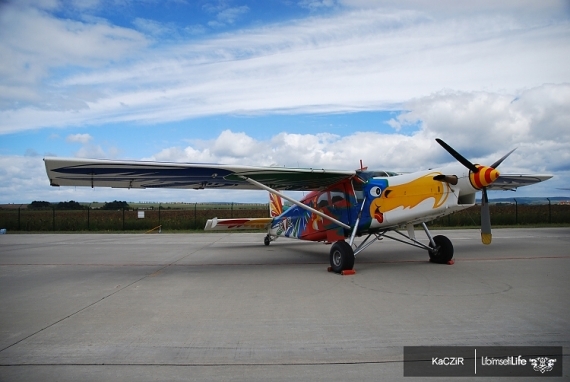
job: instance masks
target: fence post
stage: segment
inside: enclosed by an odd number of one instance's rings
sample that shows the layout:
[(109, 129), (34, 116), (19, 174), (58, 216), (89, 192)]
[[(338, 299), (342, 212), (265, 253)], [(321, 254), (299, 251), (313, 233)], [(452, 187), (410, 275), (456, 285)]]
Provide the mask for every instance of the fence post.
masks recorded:
[(233, 210), (234, 204), (232, 201), (231, 206), (231, 218), (233, 218)]
[(90, 205), (92, 204), (90, 204), (87, 209), (87, 229), (89, 232), (90, 228)]
[(159, 203), (158, 212), (158, 224), (160, 227), (161, 223), (161, 206)]
[(548, 202), (548, 206), (549, 216), (548, 223), (551, 224), (551, 202), (549, 198), (547, 198)]
[(22, 206), (18, 207), (18, 231), (20, 231), (21, 225), (21, 217), (20, 213), (21, 213), (20, 211), (21, 207)]
[(125, 209), (126, 208), (122, 207), (122, 229), (124, 232), (125, 228)]
[(53, 206), (52, 209), (52, 231), (55, 231), (55, 206)]
[(194, 208), (194, 229), (197, 229), (197, 203), (196, 201)]

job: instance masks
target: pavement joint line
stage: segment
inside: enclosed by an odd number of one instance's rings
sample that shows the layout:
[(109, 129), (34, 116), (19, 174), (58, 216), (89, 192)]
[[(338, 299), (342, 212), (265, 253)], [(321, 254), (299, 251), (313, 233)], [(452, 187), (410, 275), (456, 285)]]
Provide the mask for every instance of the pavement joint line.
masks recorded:
[[(198, 264), (176, 264), (193, 253), (190, 253), (171, 263), (164, 264), (107, 264), (95, 263), (91, 264), (71, 263), (20, 263), (0, 264), (0, 267), (7, 266), (68, 266), (91, 267), (161, 267), (157, 272), (163, 269), (171, 266), (178, 267), (203, 267), (226, 266), (281, 266), (326, 265), (326, 262), (302, 262), (293, 264), (291, 263), (220, 263)], [(496, 261), (525, 260), (554, 259), (570, 259), (570, 255), (554, 255), (552, 256), (511, 257), (493, 258), (456, 258), (454, 259), (463, 262)], [(408, 260), (403, 259), (401, 260), (365, 260), (359, 261), (359, 264), (420, 263), (429, 263), (429, 260), (416, 260), (412, 259)]]
[[(266, 366), (270, 367), (277, 366), (315, 366), (338, 365), (373, 365), (407, 363), (402, 359), (395, 360), (364, 361), (337, 361), (293, 362), (273, 362), (241, 363), (230, 363), (226, 362), (220, 363), (107, 363), (103, 362), (83, 363), (22, 363), (4, 364), (0, 363), (0, 367), (25, 367), (34, 366), (38, 367), (61, 366), (77, 366), (81, 367), (92, 366), (136, 367), (208, 367), (257, 366), (261, 367)], [(563, 354), (561, 358), (570, 358), (570, 354)], [(417, 361), (406, 361), (409, 362), (416, 362), (429, 361), (429, 359)]]
[(166, 268), (173, 265), (178, 262), (198, 251), (209, 246), (214, 243), (209, 243), (209, 244), (196, 249), (193, 251), (181, 257), (177, 260), (167, 264), (155, 265), (160, 267), (159, 269), (136, 280), (115, 291), (84, 307), (46, 326), (11, 344), (1, 349), (0, 348), (0, 353), (42, 332), (72, 317), (110, 297), (149, 277), (155, 275)]

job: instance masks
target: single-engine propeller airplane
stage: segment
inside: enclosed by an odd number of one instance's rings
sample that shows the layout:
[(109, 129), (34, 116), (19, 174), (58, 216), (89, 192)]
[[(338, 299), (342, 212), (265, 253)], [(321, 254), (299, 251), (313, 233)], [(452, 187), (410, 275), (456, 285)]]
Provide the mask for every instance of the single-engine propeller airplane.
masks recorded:
[[(268, 245), (280, 236), (305, 240), (333, 243), (330, 252), (330, 270), (339, 273), (348, 273), (353, 269), (356, 256), (377, 240), (387, 238), (426, 250), (432, 262), (445, 264), (453, 260), (454, 250), (451, 241), (443, 235), (432, 236), (425, 223), (435, 219), (475, 205), (477, 192), (482, 190), (481, 213), (481, 235), (483, 244), (490, 244), (492, 238), (487, 190), (497, 189), (510, 190), (547, 180), (552, 175), (532, 174), (519, 174), (501, 175), (497, 168), (514, 150), (509, 152), (490, 166), (473, 164), (443, 141), (435, 140), (460, 163), (440, 168), (402, 174), (385, 171), (369, 171), (365, 168), (351, 171), (341, 170), (309, 169), (206, 164), (78, 159), (44, 158), (47, 173), (51, 186), (74, 186), (132, 188), (233, 189), (259, 189), (268, 191), (271, 196), (271, 217), (243, 219), (209, 219), (204, 229), (214, 230), (249, 229), (267, 229), (264, 244)], [(283, 194), (284, 190), (311, 191), (299, 202)], [(416, 239), (414, 225), (422, 225), (428, 240), (427, 245)], [(288, 200), (293, 205), (283, 212), (280, 198)], [(354, 238), (363, 236), (364, 240), (357, 245)]]

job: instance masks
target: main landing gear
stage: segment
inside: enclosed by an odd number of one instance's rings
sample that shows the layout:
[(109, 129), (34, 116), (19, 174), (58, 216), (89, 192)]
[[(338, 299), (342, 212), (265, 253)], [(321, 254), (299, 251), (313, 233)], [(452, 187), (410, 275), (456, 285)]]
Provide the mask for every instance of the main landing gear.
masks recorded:
[(450, 240), (446, 236), (438, 235), (433, 238), (433, 245), (430, 241), (430, 250), (428, 250), (430, 261), (435, 263), (442, 264), (446, 264), (452, 260), (454, 252), (453, 246)]
[[(452, 264), (452, 260), (454, 252), (453, 246), (451, 242), (446, 236), (440, 235), (432, 237), (425, 223), (421, 223), (430, 243), (426, 245), (416, 240), (413, 226), (408, 227), (408, 233), (407, 235), (398, 230), (393, 228), (382, 231), (371, 233), (353, 250), (352, 246), (348, 243), (344, 241), (338, 241), (333, 244), (330, 251), (330, 270), (337, 273), (342, 273), (353, 269), (356, 255), (361, 252), (376, 241), (386, 238), (416, 247), (422, 249), (427, 250), (431, 262), (439, 264)], [(389, 232), (393, 232), (401, 236), (401, 238), (387, 235)]]
[(331, 271), (336, 273), (340, 273), (346, 270), (352, 270), (354, 265), (355, 257), (354, 252), (352, 248), (347, 242), (343, 241), (336, 241), (332, 246), (330, 252), (330, 259)]

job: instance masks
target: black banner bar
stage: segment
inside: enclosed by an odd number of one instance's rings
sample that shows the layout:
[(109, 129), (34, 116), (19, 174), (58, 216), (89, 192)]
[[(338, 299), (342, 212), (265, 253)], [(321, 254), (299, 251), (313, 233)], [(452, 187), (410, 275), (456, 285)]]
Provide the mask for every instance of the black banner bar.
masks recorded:
[(563, 375), (562, 363), (563, 351), (561, 346), (542, 346), (536, 347), (527, 346), (404, 346), (404, 377), (454, 377), (463, 376), (502, 377), (507, 376), (520, 377), (559, 377)]

